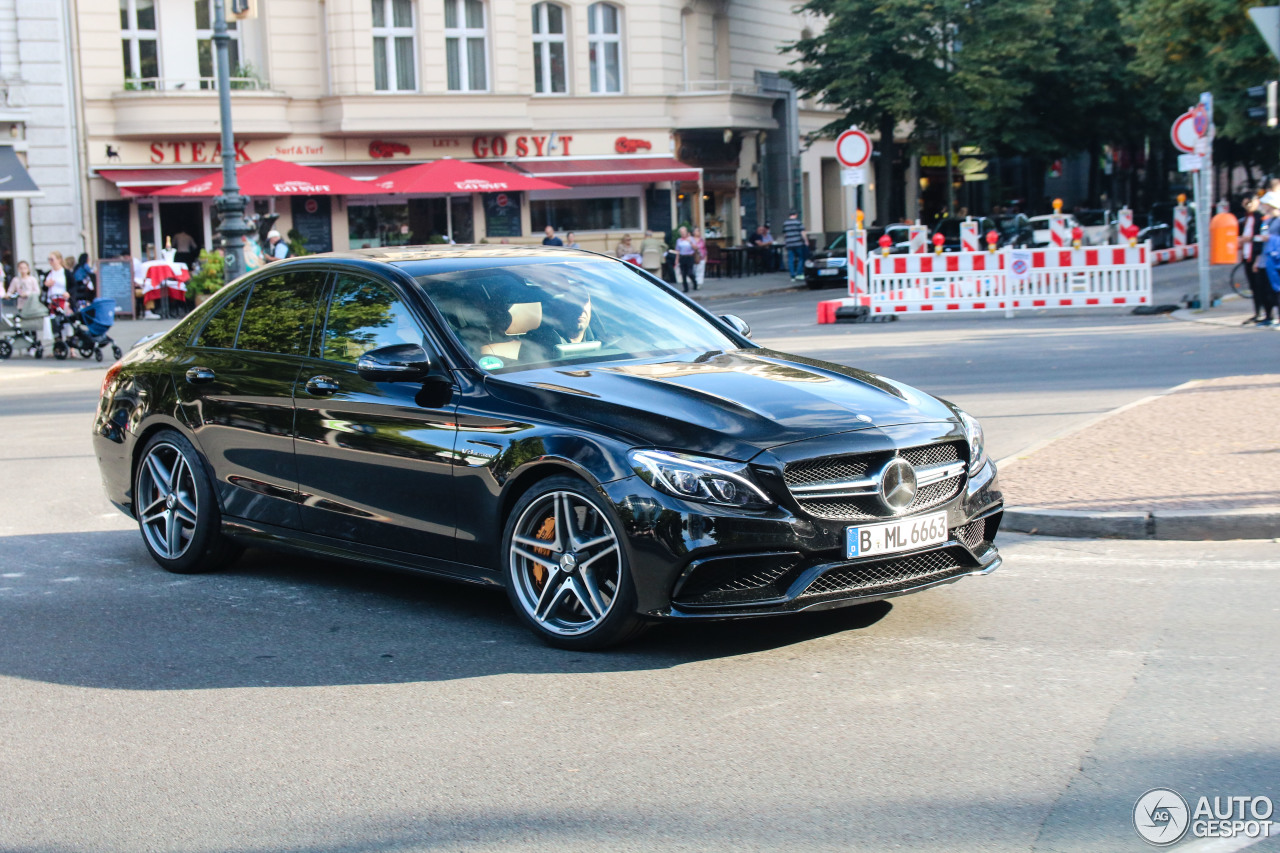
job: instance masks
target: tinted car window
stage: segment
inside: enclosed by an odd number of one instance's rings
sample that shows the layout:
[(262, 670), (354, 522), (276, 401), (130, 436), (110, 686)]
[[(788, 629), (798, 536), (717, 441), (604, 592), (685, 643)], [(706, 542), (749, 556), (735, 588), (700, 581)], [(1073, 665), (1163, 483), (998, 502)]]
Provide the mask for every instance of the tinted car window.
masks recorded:
[(343, 274), (338, 276), (330, 301), (323, 343), (322, 358), (354, 364), (363, 353), (380, 347), (403, 343), (424, 344), (424, 336), (416, 321), (396, 293), (388, 286), (356, 276)]
[(420, 276), (415, 278), (444, 317), (451, 330), (483, 370), (495, 373), (538, 366), (611, 361), (680, 353), (737, 350), (738, 344), (674, 295), (619, 262), (578, 262), (525, 264)]
[(319, 295), (325, 276), (324, 272), (301, 271), (274, 275), (260, 279), (254, 283), (241, 323), (236, 345), (236, 349), (291, 355), (305, 355), (309, 349)]
[(208, 321), (194, 343), (194, 346), (233, 349), (249, 289), (244, 288), (214, 314)]

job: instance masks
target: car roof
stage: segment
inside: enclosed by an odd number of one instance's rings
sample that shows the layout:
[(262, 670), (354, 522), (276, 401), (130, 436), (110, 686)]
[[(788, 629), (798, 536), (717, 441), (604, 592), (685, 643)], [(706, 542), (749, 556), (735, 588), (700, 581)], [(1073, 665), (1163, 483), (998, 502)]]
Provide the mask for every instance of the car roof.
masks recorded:
[(599, 254), (582, 250), (551, 246), (502, 244), (432, 244), (413, 246), (395, 246), (359, 249), (304, 256), (310, 259), (361, 260), (397, 264), (410, 262), (472, 258), (495, 260), (539, 258), (549, 260), (560, 260), (572, 258), (599, 258)]

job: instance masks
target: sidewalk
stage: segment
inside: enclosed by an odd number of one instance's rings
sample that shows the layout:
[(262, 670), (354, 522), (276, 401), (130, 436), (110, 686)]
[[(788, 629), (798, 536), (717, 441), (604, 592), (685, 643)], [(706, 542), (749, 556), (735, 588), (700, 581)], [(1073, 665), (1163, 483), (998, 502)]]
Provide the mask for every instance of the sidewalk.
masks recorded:
[[(1061, 536), (1176, 539), (1280, 538), (1280, 374), (1198, 380), (1113, 411), (1080, 430), (999, 464), (1006, 500), (1005, 529)], [(1242, 333), (1266, 335), (1271, 331), (1242, 329)]]
[[(86, 360), (74, 353), (64, 360), (54, 359), (50, 347), (45, 346), (43, 358), (37, 359), (31, 357), (24, 346), (15, 349), (11, 358), (0, 361), (0, 378), (12, 378), (68, 370), (98, 369), (103, 371), (115, 361), (108, 349), (104, 351), (104, 361)], [(178, 319), (160, 320), (117, 320), (111, 329), (111, 336), (126, 353), (138, 339), (154, 333), (166, 331), (178, 323)]]
[[(792, 281), (786, 272), (780, 272), (733, 278), (720, 278), (706, 277), (698, 292), (689, 294), (700, 302), (707, 302), (723, 299), (748, 297), (805, 288), (804, 281)], [(844, 289), (834, 289), (828, 292), (838, 295), (844, 295)]]

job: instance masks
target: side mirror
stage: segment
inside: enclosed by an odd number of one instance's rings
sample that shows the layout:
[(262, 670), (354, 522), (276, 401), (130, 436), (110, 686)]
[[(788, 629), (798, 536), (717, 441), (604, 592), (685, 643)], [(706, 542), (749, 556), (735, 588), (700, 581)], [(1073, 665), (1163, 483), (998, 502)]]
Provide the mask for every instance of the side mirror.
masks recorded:
[(428, 378), (432, 368), (431, 357), (423, 347), (415, 344), (399, 344), (374, 349), (361, 356), (357, 363), (357, 371), (361, 378), (377, 382), (399, 382), (422, 381)]
[(748, 323), (736, 315), (728, 314), (721, 315), (721, 319), (742, 336), (746, 337), (750, 337), (751, 328)]

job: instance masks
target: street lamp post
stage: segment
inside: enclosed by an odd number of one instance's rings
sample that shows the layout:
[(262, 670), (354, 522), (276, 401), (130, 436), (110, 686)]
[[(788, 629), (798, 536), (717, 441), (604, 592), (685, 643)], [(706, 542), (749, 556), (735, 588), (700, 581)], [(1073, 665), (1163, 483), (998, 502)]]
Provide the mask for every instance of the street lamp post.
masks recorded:
[(220, 218), (220, 231), (224, 257), (224, 281), (229, 282), (245, 272), (244, 236), (254, 231), (243, 215), (247, 199), (240, 195), (236, 179), (235, 164), (236, 153), (231, 118), (229, 52), (229, 40), (224, 0), (213, 0), (214, 14), (213, 40), (215, 44), (221, 131), (221, 152), (223, 171), (223, 190), (215, 205)]

